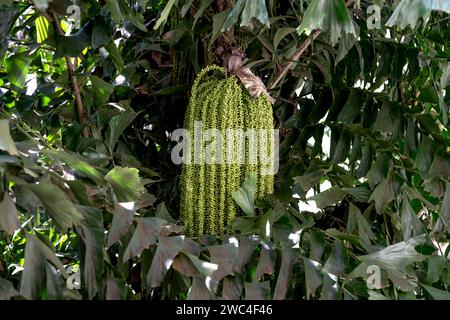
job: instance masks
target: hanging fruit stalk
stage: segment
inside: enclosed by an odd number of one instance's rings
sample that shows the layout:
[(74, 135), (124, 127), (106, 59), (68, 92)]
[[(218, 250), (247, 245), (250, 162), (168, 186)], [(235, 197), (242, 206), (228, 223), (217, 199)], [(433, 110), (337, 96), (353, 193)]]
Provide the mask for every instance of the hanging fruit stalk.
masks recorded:
[[(185, 117), (185, 128), (190, 134), (188, 153), (189, 161), (183, 164), (181, 179), (181, 220), (187, 235), (192, 237), (204, 234), (210, 234), (220, 236), (229, 231), (238, 213), (238, 208), (231, 195), (234, 191), (238, 190), (245, 177), (252, 173), (257, 174), (257, 197), (261, 198), (268, 194), (273, 192), (273, 175), (264, 174), (264, 168), (267, 164), (259, 163), (265, 159), (272, 159), (274, 147), (272, 106), (267, 97), (263, 94), (256, 98), (251, 97), (235, 75), (229, 76), (224, 68), (216, 66), (209, 66), (200, 72), (193, 86), (189, 103)], [(232, 139), (229, 146), (227, 140), (227, 134), (230, 130), (235, 133), (240, 132), (253, 133), (253, 139)], [(202, 80), (212, 71), (220, 73), (220, 79)], [(207, 130), (217, 130), (220, 139), (216, 136), (204, 138)], [(195, 130), (201, 122), (202, 139), (195, 136)], [(243, 154), (244, 160), (239, 162), (239, 157)]]

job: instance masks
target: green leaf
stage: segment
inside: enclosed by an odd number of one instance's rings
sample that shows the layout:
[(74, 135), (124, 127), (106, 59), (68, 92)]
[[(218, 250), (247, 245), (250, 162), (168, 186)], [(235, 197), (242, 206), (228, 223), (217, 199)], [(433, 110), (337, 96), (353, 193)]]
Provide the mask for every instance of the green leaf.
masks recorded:
[(309, 230), (307, 234), (307, 239), (309, 243), (310, 247), (309, 258), (312, 260), (317, 261), (321, 261), (321, 258), (323, 254), (325, 245), (324, 233), (314, 230)]
[(245, 282), (244, 286), (245, 294), (245, 300), (266, 300), (270, 299), (270, 281), (266, 281), (262, 282)]
[(166, 5), (160, 17), (157, 21), (154, 27), (154, 30), (156, 30), (160, 28), (160, 26), (165, 24), (168, 18), (173, 6), (179, 1), (177, 0), (168, 0)]
[(104, 46), (108, 53), (113, 63), (116, 68), (116, 72), (119, 73), (121, 72), (124, 66), (124, 62), (122, 58), (121, 54), (119, 50), (114, 43), (115, 42), (110, 42)]
[(37, 37), (37, 41), (38, 43), (42, 43), (48, 38), (49, 34), (49, 22), (46, 17), (42, 16), (39, 16), (35, 21)]
[(40, 251), (40, 246), (42, 245), (35, 235), (27, 234), (27, 239), (25, 251), (24, 261), (25, 261), (23, 273), (21, 280), (20, 289), (20, 294), (29, 299), (36, 299), (40, 296), (40, 292), (42, 288), (42, 280), (44, 276), (44, 264), (45, 260)]
[(212, 299), (212, 295), (209, 289), (206, 284), (206, 282), (204, 278), (199, 276), (194, 276), (192, 280), (192, 284), (190, 288), (189, 289), (188, 294), (186, 298), (186, 300), (210, 300)]
[(368, 299), (371, 300), (377, 300), (375, 301), (384, 300), (391, 300), (382, 294), (378, 292), (373, 290), (369, 290), (368, 292), (369, 296)]
[(431, 166), (433, 160), (433, 156), (436, 154), (440, 147), (440, 145), (426, 136), (423, 136), (419, 146), (417, 155), (415, 161), (415, 167), (422, 172), (427, 172)]
[(0, 119), (0, 150), (7, 151), (10, 155), (17, 156), (18, 154), (16, 146), (10, 134), (9, 124), (8, 120)]
[(422, 284), (420, 285), (431, 295), (434, 300), (450, 300), (450, 293), (446, 291)]
[(343, 0), (337, 0), (333, 1), (325, 0), (318, 0), (310, 3), (306, 10), (301, 23), (297, 30), (300, 35), (304, 32), (310, 33), (314, 30), (319, 29), (326, 33), (330, 33), (330, 39), (332, 46), (336, 45), (343, 33), (352, 33), (356, 39), (357, 35), (353, 25), (353, 21), (347, 10), (347, 9)]
[(380, 130), (378, 131), (386, 132), (394, 134), (396, 129), (397, 121), (399, 121), (399, 113), (398, 104), (386, 101), (382, 105), (382, 107), (376, 118), (374, 125), (375, 129)]
[[(204, 261), (191, 254), (183, 252), (179, 252), (181, 253), (174, 259), (173, 264), (173, 268), (180, 273), (186, 276), (191, 277), (200, 277), (205, 281), (207, 277), (211, 277), (214, 272), (218, 270), (217, 264), (212, 263)], [(206, 291), (210, 290), (205, 286)]]
[(131, 13), (126, 16), (126, 17), (131, 23), (141, 31), (145, 32), (149, 32), (148, 31), (144, 23), (144, 18), (142, 14), (133, 12)]
[(195, 0), (188, 0), (183, 6), (180, 13), (182, 18), (186, 17), (185, 16), (189, 11), (192, 6), (192, 5), (194, 1)]
[(0, 231), (4, 231), (8, 234), (12, 235), (16, 230), (20, 228), (18, 217), (18, 213), (15, 204), (12, 200), (9, 194), (5, 194), (3, 199), (0, 203)]
[(364, 104), (365, 96), (361, 90), (352, 89), (348, 99), (337, 119), (337, 121), (347, 124), (351, 124), (357, 115), (360, 114)]
[(223, 281), (223, 285), (222, 298), (226, 300), (239, 300), (241, 297), (243, 287), (242, 280), (242, 279), (237, 276), (235, 277), (226, 277)]
[(373, 232), (368, 221), (366, 219), (360, 212), (356, 217), (359, 235), (363, 244), (367, 246), (367, 247), (371, 245), (371, 241), (369, 240), (377, 240), (377, 238)]
[(126, 202), (137, 201), (140, 197), (144, 190), (144, 188), (141, 183), (138, 169), (133, 168), (129, 168), (115, 167), (105, 176), (105, 180), (110, 183), (120, 203), (121, 202)]
[(218, 38), (221, 33), (223, 29), (224, 24), (231, 11), (229, 8), (213, 16), (213, 27), (211, 43), (213, 43)]
[(332, 251), (323, 268), (325, 270), (329, 273), (334, 275), (339, 276), (344, 272), (348, 262), (347, 250), (344, 244), (341, 240), (336, 240), (332, 249)]
[(240, 14), (247, 0), (238, 0), (236, 4), (233, 8), (232, 10), (225, 21), (222, 28), (222, 32), (227, 31), (237, 23)]
[[(355, 173), (355, 177), (358, 179), (362, 178), (360, 177), (365, 177), (368, 172), (371, 168), (372, 167), (373, 155), (374, 149), (369, 145), (364, 145), (362, 148), (362, 156), (361, 161)], [(369, 180), (369, 185), (370, 185), (370, 181), (367, 175), (367, 179)], [(372, 183), (371, 187), (373, 187)]]
[(368, 186), (366, 185), (361, 185), (351, 188), (342, 188), (342, 191), (345, 192), (353, 197), (356, 201), (361, 202), (366, 202), (369, 200), (371, 192)]
[(330, 55), (327, 51), (323, 51), (322, 53), (315, 54), (311, 59), (311, 60), (320, 71), (321, 72), (325, 79), (325, 83), (328, 84), (331, 82), (332, 78), (332, 68), (334, 67), (332, 64)]
[(294, 28), (278, 28), (274, 36), (274, 40), (273, 45), (274, 43), (274, 48), (277, 49), (279, 45), (280, 42), (288, 35), (296, 31), (296, 29)]
[(345, 132), (340, 132), (339, 134), (339, 138), (336, 145), (335, 146), (333, 145), (331, 149), (331, 154), (332, 158), (331, 161), (336, 164), (344, 162), (346, 160), (350, 147), (350, 139), (349, 135)]
[(234, 223), (233, 224), (233, 231), (240, 231), (242, 235), (243, 234), (247, 235), (256, 234), (264, 234), (265, 227), (267, 222), (267, 219), (265, 219), (265, 215), (260, 217), (252, 216), (246, 216), (238, 217)]
[[(357, 44), (357, 39), (351, 34), (344, 33), (339, 41), (339, 43), (338, 52), (336, 57), (335, 64), (337, 66), (339, 62), (343, 60), (348, 54), (353, 47)], [(361, 55), (360, 56), (360, 62), (362, 62)]]
[(339, 290), (336, 285), (337, 283), (330, 275), (325, 273), (324, 275), (323, 273), (323, 283), (321, 292), (320, 296), (320, 300), (337, 300), (338, 296), (337, 295)]
[[(431, 193), (431, 195), (435, 197), (440, 198), (444, 195), (445, 191), (445, 182), (444, 182), (439, 178), (433, 178), (430, 180), (428, 180), (429, 175), (424, 173), (423, 177), (427, 180), (427, 182), (424, 186), (424, 190), (430, 193)], [(432, 205), (428, 208), (432, 208), (436, 206)]]
[(439, 104), (440, 109), (440, 113), (442, 117), (442, 121), (445, 126), (447, 126), (448, 122), (449, 112), (449, 103), (446, 103), (442, 94), (440, 93), (438, 98), (439, 100), (438, 104)]
[(439, 102), (439, 97), (433, 85), (428, 85), (421, 88), (420, 93), (419, 100), (423, 102), (428, 103), (438, 104)]
[(120, 6), (119, 0), (114, 0), (110, 1), (107, 1), (105, 7), (110, 13), (113, 19), (116, 23), (120, 23), (123, 18)]
[(60, 275), (58, 270), (53, 266), (49, 262), (45, 263), (46, 293), (46, 299), (51, 300), (70, 300), (68, 299), (76, 300), (80, 300), (81, 296), (78, 292), (70, 291), (67, 286), (66, 281)]
[(111, 152), (113, 152), (116, 144), (120, 137), (128, 126), (132, 123), (139, 113), (135, 113), (132, 109), (126, 109), (126, 111), (119, 115), (113, 117), (110, 122), (106, 136), (106, 142)]
[(326, 235), (331, 237), (335, 239), (338, 239), (345, 240), (349, 242), (356, 247), (363, 248), (361, 249), (366, 249), (359, 236), (348, 234), (332, 228), (333, 229), (327, 229), (325, 232)]
[(93, 167), (84, 160), (81, 155), (77, 154), (72, 154), (65, 152), (61, 150), (56, 151), (52, 150), (45, 150), (44, 153), (46, 153), (65, 162), (66, 164), (79, 173), (87, 177), (93, 181), (97, 184), (100, 185), (104, 183), (103, 175)]
[(7, 2), (2, 4), (4, 5), (0, 5), (0, 15), (2, 18), (0, 24), (0, 66), (4, 65), (3, 64), (3, 60), (8, 49), (9, 44), (8, 41), (8, 35), (14, 23), (19, 16), (21, 11), (16, 4), (12, 5), (12, 1), (3, 0)]
[(113, 40), (113, 27), (110, 21), (106, 20), (103, 16), (98, 16), (93, 22), (92, 38), (91, 43), (92, 41), (92, 48), (95, 49), (99, 48), (99, 47), (108, 43), (112, 40)]
[(290, 248), (285, 248), (282, 253), (281, 265), (279, 269), (278, 276), (273, 297), (274, 300), (284, 300), (291, 284), (293, 266), (296, 260), (296, 253), (294, 249)]
[(442, 89), (445, 89), (449, 84), (450, 86), (450, 63), (448, 63), (444, 70), (440, 80), (440, 84)]
[(302, 189), (306, 192), (319, 183), (324, 174), (324, 170), (320, 169), (317, 169), (313, 167), (309, 167), (303, 176), (294, 177), (295, 182), (299, 184)]
[(72, 181), (66, 181), (66, 183), (69, 187), (71, 191), (74, 195), (78, 201), (80, 205), (89, 206), (93, 205), (92, 204), (88, 196), (87, 191), (86, 185), (80, 180), (74, 180)]
[(144, 32), (148, 32), (148, 31), (144, 24), (144, 19), (142, 14), (136, 13), (130, 5), (124, 0), (112, 0), (107, 2), (105, 6), (110, 12), (112, 17), (116, 23), (120, 23), (124, 19), (130, 21), (135, 27)]
[(429, 179), (438, 178), (449, 178), (450, 176), (450, 158), (447, 153), (442, 154), (438, 153), (435, 156), (428, 173), (425, 177)]
[(188, 92), (189, 88), (190, 90), (190, 85), (175, 85), (177, 86), (165, 87), (153, 93), (156, 95), (158, 95), (169, 96), (184, 93)]
[(388, 272), (389, 278), (395, 283), (393, 284), (405, 291), (408, 291), (415, 286), (413, 279), (410, 279), (407, 268), (410, 264), (417, 262), (422, 261), (426, 258), (415, 250), (416, 246), (424, 244), (426, 240), (426, 235), (422, 235), (417, 237), (412, 238), (407, 241), (400, 242), (370, 254), (359, 257), (362, 262), (349, 276), (349, 278), (361, 276), (367, 278), (367, 267), (372, 265), (377, 266)]
[(346, 233), (351, 234), (355, 229), (357, 225), (357, 221), (356, 221), (358, 213), (359, 214), (361, 214), (360, 209), (351, 203), (348, 209), (348, 214), (346, 228)]
[(166, 222), (165, 220), (158, 218), (151, 217), (149, 218), (136, 218), (137, 223), (137, 227), (127, 247), (123, 256), (123, 263), (132, 258), (140, 256), (144, 249), (148, 249), (151, 246), (156, 244), (160, 236), (161, 228)]
[(202, 0), (200, 4), (200, 6), (198, 10), (194, 16), (193, 29), (196, 24), (197, 24), (198, 20), (202, 17), (206, 9), (212, 4), (214, 0)]
[(82, 217), (81, 213), (76, 209), (69, 198), (60, 188), (49, 182), (44, 182), (37, 184), (29, 185), (25, 186), (36, 195), (42, 203), (47, 211), (51, 216), (54, 222), (64, 233), (67, 229), (72, 227), (74, 223), (80, 221)]
[(181, 252), (193, 254), (194, 256), (198, 256), (200, 252), (200, 246), (195, 242), (183, 236), (166, 237), (160, 236), (156, 252), (149, 272), (147, 276), (147, 283), (150, 288), (159, 287), (172, 264), (173, 261), (177, 255)]
[(241, 22), (241, 26), (249, 26), (251, 22), (252, 18), (259, 20), (260, 22), (270, 28), (270, 23), (266, 4), (266, 0), (247, 0), (244, 8), (242, 13)]
[(391, 172), (388, 177), (381, 182), (375, 189), (371, 195), (369, 201), (374, 200), (375, 202), (376, 211), (379, 213), (383, 213), (386, 207), (390, 202), (394, 200), (396, 195), (400, 187), (402, 181), (400, 177), (395, 173)]
[(0, 300), (8, 300), (19, 295), (19, 294), (15, 288), (14, 287), (12, 283), (2, 278), (0, 278)]
[[(349, 221), (351, 217), (354, 221), (351, 222), (357, 226), (358, 232), (360, 238), (362, 243), (366, 246), (371, 246), (371, 240), (376, 240), (376, 237), (371, 229), (369, 224), (365, 217), (361, 213), (358, 207), (350, 203), (349, 208)], [(347, 230), (349, 233), (353, 231), (353, 226), (349, 226)]]
[(321, 266), (318, 262), (308, 259), (304, 257), (303, 259), (304, 263), (305, 274), (306, 290), (306, 296), (308, 300), (310, 296), (315, 298), (317, 289), (322, 285)]
[(417, 150), (418, 144), (417, 131), (418, 133), (418, 127), (414, 121), (410, 119), (406, 122), (408, 122), (407, 126), (407, 130), (405, 134), (405, 153), (407, 154), (411, 154)]
[(27, 75), (29, 74), (30, 65), (33, 59), (32, 53), (26, 52), (17, 53), (9, 57), (5, 60), (6, 70), (8, 78), (11, 84), (23, 90)]
[(428, 259), (427, 282), (427, 283), (431, 284), (435, 283), (439, 280), (442, 275), (442, 271), (444, 270), (448, 263), (448, 260), (443, 256), (433, 255)]
[(79, 56), (84, 51), (86, 47), (90, 46), (91, 42), (91, 38), (85, 29), (81, 29), (76, 33), (72, 35), (68, 36), (59, 36), (57, 39), (56, 51), (54, 56), (54, 60), (64, 57), (71, 57), (75, 58)]
[(20, 285), (20, 294), (29, 299), (36, 299), (40, 298), (41, 291), (43, 288), (43, 280), (45, 279), (46, 263), (47, 261), (57, 268), (64, 277), (68, 276), (61, 261), (56, 256), (53, 250), (51, 249), (34, 234), (26, 234), (26, 242), (24, 262), (25, 262)]
[(82, 266), (81, 268), (83, 276), (81, 280), (85, 285), (87, 289), (89, 299), (93, 299), (98, 292), (99, 299), (103, 297), (104, 287), (104, 258), (106, 254), (104, 249), (105, 245), (105, 232), (102, 211), (96, 208), (86, 207), (79, 207), (83, 215), (83, 219), (79, 226), (77, 226), (77, 230), (84, 244), (84, 250), (82, 250), (83, 255), (81, 259)]
[(233, 275), (234, 271), (233, 267), (234, 267), (236, 257), (238, 254), (239, 248), (232, 244), (223, 244), (221, 245), (208, 246), (208, 250), (210, 254), (210, 261), (218, 266), (217, 271), (216, 269), (212, 275), (212, 279), (218, 282), (228, 275)]
[(91, 82), (92, 91), (94, 99), (95, 105), (98, 106), (103, 106), (108, 100), (111, 95), (114, 91), (114, 87), (113, 85), (106, 82), (101, 78), (98, 77), (92, 74), (89, 78)]
[(415, 28), (417, 21), (421, 18), (425, 23), (431, 15), (432, 10), (437, 10), (446, 12), (450, 14), (450, 3), (446, 1), (442, 1), (416, 0), (402, 0), (396, 8), (392, 15), (386, 24), (388, 27), (399, 26), (402, 30), (409, 25), (413, 28)]
[(259, 257), (258, 265), (256, 271), (255, 279), (259, 281), (260, 279), (266, 275), (272, 276), (274, 275), (276, 271), (275, 267), (276, 259), (277, 257), (275, 248), (273, 248), (273, 246), (266, 245), (268, 246), (262, 245), (261, 248), (260, 259)]
[(440, 211), (440, 216), (443, 222), (447, 227), (448, 232), (450, 233), (450, 184), (448, 181), (446, 184), (446, 191), (442, 202), (441, 213)]
[(412, 208), (409, 202), (408, 197), (404, 195), (402, 201), (400, 214), (402, 215), (400, 220), (402, 233), (403, 233), (403, 238), (406, 242), (406, 240), (410, 239), (411, 235), (416, 236), (426, 233), (426, 231), (423, 225), (418, 218), (416, 214)]
[(172, 217), (167, 209), (167, 208), (164, 202), (161, 202), (157, 207), (157, 209), (155, 217), (162, 219), (163, 219), (169, 222), (174, 223), (176, 222)]
[(109, 277), (106, 284), (106, 294), (105, 299), (108, 300), (125, 300), (126, 298), (127, 292), (127, 288), (124, 280), (115, 279), (111, 277)]
[(255, 201), (256, 183), (256, 174), (252, 174), (247, 176), (244, 181), (241, 188), (233, 193), (232, 191), (232, 196), (235, 201), (244, 212), (249, 216), (254, 216), (255, 212), (254, 201)]
[(337, 186), (333, 186), (333, 187), (307, 199), (307, 201), (313, 200), (316, 201), (316, 204), (318, 208), (323, 209), (329, 206), (336, 204), (341, 201), (342, 201), (346, 194)]
[(110, 231), (108, 235), (107, 248), (111, 247), (115, 243), (119, 241), (122, 236), (126, 234), (130, 227), (133, 222), (133, 218), (136, 211), (134, 204), (132, 209), (126, 208), (124, 204), (116, 203), (114, 207), (114, 213)]
[(258, 244), (258, 240), (253, 237), (242, 236), (239, 240), (239, 251), (238, 255), (235, 256), (235, 260), (233, 270), (234, 268), (235, 272), (241, 273), (246, 264), (249, 262)]
[(436, 121), (431, 114), (427, 113), (419, 115), (416, 116), (416, 117), (421, 127), (430, 133), (435, 133), (439, 134), (440, 130), (438, 125), (437, 125)]

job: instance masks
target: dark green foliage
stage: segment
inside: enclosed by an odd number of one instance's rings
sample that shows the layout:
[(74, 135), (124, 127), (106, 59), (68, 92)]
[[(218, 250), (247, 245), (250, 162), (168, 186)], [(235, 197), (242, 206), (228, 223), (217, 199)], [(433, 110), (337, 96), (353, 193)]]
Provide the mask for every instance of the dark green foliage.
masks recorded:
[[(80, 28), (59, 27), (56, 20), (67, 22), (67, 1), (37, 1), (9, 0), (0, 3), (0, 299), (22, 298), (43, 299), (232, 299), (448, 299), (450, 282), (449, 244), (450, 212), (450, 138), (448, 128), (450, 93), (449, 5), (447, 1), (403, 0), (396, 6), (385, 0), (379, 29), (368, 27), (370, 1), (319, 0), (295, 1), (238, 0), (233, 8), (220, 6), (218, 1), (104, 1), (80, 0)], [(253, 105), (241, 80), (231, 76), (212, 78), (199, 87), (197, 98), (212, 108), (204, 110), (221, 127), (220, 116), (232, 115), (212, 107), (224, 103), (210, 98), (235, 99), (225, 89), (240, 88), (242, 101), (233, 105), (248, 105), (268, 117), (275, 114), (275, 125), (280, 131), (280, 170), (276, 176), (274, 192), (263, 186), (274, 185), (248, 174), (258, 168), (240, 167), (240, 174), (222, 175), (223, 168), (212, 166), (202, 172), (183, 170), (171, 162), (171, 132), (183, 126), (194, 78), (206, 65), (216, 64), (235, 67), (227, 58), (245, 50), (245, 65), (263, 81), (276, 101), (272, 107), (255, 99)], [(179, 180), (195, 181), (202, 175), (214, 177), (203, 182), (207, 208), (222, 215), (219, 225), (212, 217), (202, 222), (186, 219), (180, 225), (180, 195), (187, 190)], [(258, 127), (257, 118), (243, 116), (244, 122), (229, 117), (234, 126)], [(226, 187), (218, 200), (208, 191), (219, 184)], [(186, 237), (183, 228), (204, 234), (198, 238)], [(379, 268), (379, 281), (371, 282), (370, 272)], [(186, 124), (197, 116), (188, 112)], [(182, 200), (181, 208), (196, 203)], [(230, 237), (220, 236), (227, 226)], [(243, 213), (234, 219), (238, 205)]]

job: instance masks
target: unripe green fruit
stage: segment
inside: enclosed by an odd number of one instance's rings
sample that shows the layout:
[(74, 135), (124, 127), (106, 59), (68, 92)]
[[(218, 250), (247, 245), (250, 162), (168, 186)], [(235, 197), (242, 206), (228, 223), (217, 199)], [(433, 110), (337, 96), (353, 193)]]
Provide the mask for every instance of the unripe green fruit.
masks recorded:
[[(181, 221), (184, 226), (186, 235), (193, 237), (198, 237), (204, 234), (210, 234), (220, 236), (229, 231), (238, 214), (238, 207), (230, 194), (239, 189), (241, 184), (250, 173), (257, 173), (257, 187), (256, 195), (259, 199), (273, 192), (273, 175), (261, 175), (261, 165), (257, 163), (250, 163), (249, 158), (248, 141), (245, 146), (245, 160), (243, 164), (238, 164), (238, 154), (242, 141), (238, 140), (234, 141), (234, 151), (232, 164), (227, 162), (227, 149), (225, 136), (227, 129), (240, 129), (244, 131), (248, 129), (264, 129), (265, 135), (257, 138), (258, 154), (257, 160), (259, 161), (259, 148), (264, 148), (269, 156), (273, 156), (274, 149), (273, 136), (273, 118), (272, 107), (267, 98), (263, 95), (255, 99), (251, 97), (235, 76), (228, 76), (225, 69), (217, 66), (211, 66), (202, 70), (195, 81), (193, 86), (189, 103), (185, 117), (185, 127), (190, 135), (190, 163), (183, 164), (181, 178)], [(194, 149), (203, 156), (204, 147), (211, 142), (195, 141), (194, 130), (196, 121), (202, 121), (202, 134), (209, 129), (218, 129), (222, 135), (222, 143), (221, 154), (213, 153), (214, 157), (221, 157), (222, 163), (209, 164), (204, 161), (198, 164), (194, 162)], [(222, 74), (222, 79), (202, 80), (210, 71), (217, 71)]]

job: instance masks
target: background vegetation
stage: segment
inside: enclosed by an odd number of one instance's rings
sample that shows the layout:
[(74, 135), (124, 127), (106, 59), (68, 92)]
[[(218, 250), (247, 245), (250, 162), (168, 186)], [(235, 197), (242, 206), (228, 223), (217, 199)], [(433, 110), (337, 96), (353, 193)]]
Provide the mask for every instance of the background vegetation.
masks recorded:
[[(107, 0), (79, 0), (80, 18), (70, 22), (72, 2), (67, 0), (1, 1), (0, 13), (0, 299), (436, 299), (449, 299), (450, 273), (449, 253), (450, 207), (450, 139), (448, 129), (450, 97), (450, 5), (445, 1), (409, 0), (394, 1), (292, 0)], [(273, 107), (277, 128), (281, 130), (280, 166), (274, 194), (256, 202), (253, 214), (238, 217), (232, 234), (221, 239), (206, 235), (192, 239), (185, 237), (179, 222), (179, 166), (172, 165), (170, 132), (182, 126), (192, 81), (202, 67), (213, 64), (226, 65), (237, 51), (245, 56), (244, 64), (263, 80), (275, 102)], [(368, 29), (370, 23), (374, 3), (382, 10), (380, 28)], [(374, 265), (381, 269), (381, 281), (373, 287), (366, 282)], [(73, 284), (79, 271), (81, 287)]]

